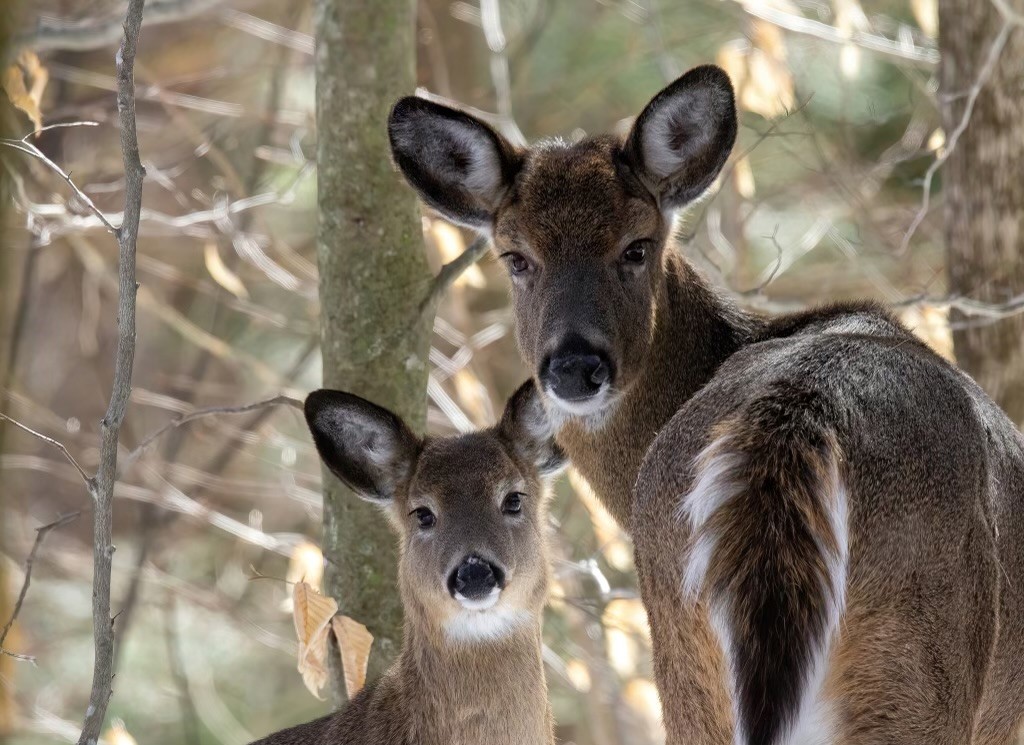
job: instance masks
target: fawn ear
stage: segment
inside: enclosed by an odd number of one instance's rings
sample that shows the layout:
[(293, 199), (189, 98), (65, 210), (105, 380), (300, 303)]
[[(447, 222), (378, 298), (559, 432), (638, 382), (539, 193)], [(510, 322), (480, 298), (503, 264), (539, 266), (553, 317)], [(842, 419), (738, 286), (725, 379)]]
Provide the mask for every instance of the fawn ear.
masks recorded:
[(547, 478), (555, 475), (563, 470), (569, 461), (554, 439), (554, 430), (533, 380), (529, 380), (518, 389), (507, 402), (502, 418), (498, 425), (498, 430), (507, 440), (519, 456), (536, 467), (541, 477)]
[(321, 389), (310, 394), (305, 401), (304, 413), (319, 455), (331, 471), (364, 499), (384, 506), (394, 499), (397, 491), (411, 473), (419, 448), (419, 440), (399, 417), (387, 410), (355, 395), (335, 390)]
[(650, 101), (636, 120), (625, 144), (625, 155), (633, 171), (653, 194), (663, 209), (676, 209), (696, 199), (710, 186), (724, 165), (736, 139), (737, 123), (733, 89), (727, 74), (717, 66), (708, 65), (693, 68), (660, 92)]
[(416, 97), (404, 97), (396, 103), (389, 116), (388, 131), (394, 161), (424, 202), (451, 221), (484, 232), (490, 232), (497, 207), (513, 180), (521, 159), (513, 147), (491, 127), (466, 113)]

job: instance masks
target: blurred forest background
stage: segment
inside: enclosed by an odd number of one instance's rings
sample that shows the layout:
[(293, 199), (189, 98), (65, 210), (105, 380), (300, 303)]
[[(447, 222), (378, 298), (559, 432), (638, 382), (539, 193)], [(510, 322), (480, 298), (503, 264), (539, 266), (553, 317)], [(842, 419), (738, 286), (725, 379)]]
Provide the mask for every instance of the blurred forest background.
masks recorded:
[[(420, 211), (383, 153), (386, 105), (411, 90), (465, 106), (520, 144), (555, 134), (569, 139), (625, 127), (653, 94), (692, 65), (717, 60), (738, 87), (742, 127), (735, 153), (714, 192), (685, 216), (680, 249), (742, 303), (766, 311), (795, 309), (838, 298), (873, 297), (890, 304), (943, 355), (958, 358), (1020, 424), (1024, 419), (1024, 226), (1024, 6), (1006, 0), (149, 0), (136, 68), (139, 145), (147, 169), (138, 252), (138, 347), (115, 496), (113, 594), (116, 675), (104, 738), (112, 744), (236, 744), (326, 712), (297, 674), (289, 582), (303, 578), (337, 595), (342, 611), (367, 624), (384, 643), (370, 673), (393, 651), (396, 594), (388, 584), (391, 540), (382, 521), (329, 490), (325, 517), (320, 468), (300, 414), (283, 397), (301, 398), (322, 381), (373, 392), (434, 432), (449, 433), (492, 423), (508, 394), (528, 375), (515, 350), (504, 270), (488, 255), (454, 279), (436, 312), (396, 342), (384, 320), (468, 247), (472, 237)], [(0, 233), (0, 411), (61, 443), (90, 471), (98, 465), (98, 425), (110, 395), (117, 300), (116, 245), (98, 219), (45, 163), (15, 145), (0, 152), (5, 226)], [(0, 626), (11, 616), (38, 527), (80, 509), (84, 514), (47, 533), (32, 565), (31, 588), (0, 654), (0, 738), (19, 745), (76, 740), (88, 699), (93, 656), (89, 498), (74, 467), (52, 446), (0, 420)], [(652, 745), (662, 740), (644, 615), (635, 586), (631, 545), (572, 471), (558, 483), (551, 519), (556, 581), (545, 628), (545, 659), (560, 741), (580, 745)], [(21, 9), (5, 0), (0, 16), (4, 48), (3, 136), (35, 145), (117, 223), (124, 187), (116, 119), (114, 60), (126, 4), (113, 0), (38, 0)], [(420, 359), (409, 379), (380, 371), (391, 360)], [(367, 224), (346, 224), (347, 214), (369, 204), (377, 216)], [(369, 281), (373, 271), (395, 271), (409, 282)], [(316, 53), (317, 31), (342, 37)], [(336, 570), (321, 580), (324, 548)], [(318, 285), (318, 213), (324, 280)], [(321, 298), (328, 326), (321, 349)]]

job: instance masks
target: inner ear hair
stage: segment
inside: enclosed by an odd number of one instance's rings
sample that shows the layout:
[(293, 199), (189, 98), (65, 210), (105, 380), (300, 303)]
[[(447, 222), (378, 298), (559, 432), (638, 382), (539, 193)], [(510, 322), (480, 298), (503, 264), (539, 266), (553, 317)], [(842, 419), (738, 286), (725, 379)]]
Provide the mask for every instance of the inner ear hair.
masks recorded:
[(490, 126), (464, 112), (417, 97), (405, 97), (396, 103), (389, 117), (388, 128), (392, 152), (396, 165), (426, 203), (453, 222), (486, 232), (492, 227), (494, 213), (514, 178), (520, 158), (516, 150)]
[(724, 165), (735, 142), (738, 127), (732, 84), (725, 72), (716, 66), (707, 65), (692, 69), (657, 94), (637, 118), (625, 144), (625, 155), (640, 181), (649, 189), (663, 208), (673, 209), (695, 200), (708, 189)]
[(304, 408), (306, 419), (319, 455), (332, 472), (362, 498), (373, 502), (386, 504), (395, 498), (400, 487), (409, 476), (419, 449), (419, 440), (399, 417), (388, 410), (352, 394), (323, 388), (307, 396)]

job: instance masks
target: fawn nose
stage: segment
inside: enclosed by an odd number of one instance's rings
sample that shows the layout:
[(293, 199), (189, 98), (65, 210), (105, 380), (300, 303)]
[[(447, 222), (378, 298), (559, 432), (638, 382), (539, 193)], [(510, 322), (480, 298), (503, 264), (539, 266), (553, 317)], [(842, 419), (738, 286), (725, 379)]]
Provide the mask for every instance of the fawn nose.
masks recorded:
[(458, 599), (475, 600), (484, 600), (502, 589), (504, 585), (504, 573), (501, 568), (477, 555), (473, 554), (466, 557), (452, 572), (449, 578), (448, 587), (452, 596)]
[(589, 350), (585, 352), (571, 351), (563, 353), (557, 352), (550, 357), (542, 374), (542, 380), (550, 392), (562, 400), (573, 401), (589, 398), (597, 393), (612, 377), (610, 363), (606, 355), (596, 350)]

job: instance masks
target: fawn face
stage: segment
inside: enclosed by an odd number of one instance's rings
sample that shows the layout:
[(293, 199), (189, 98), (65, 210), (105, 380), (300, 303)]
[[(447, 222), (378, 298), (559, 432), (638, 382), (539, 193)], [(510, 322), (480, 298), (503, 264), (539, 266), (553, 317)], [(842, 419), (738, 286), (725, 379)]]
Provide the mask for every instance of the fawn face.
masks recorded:
[(457, 640), (470, 641), (500, 637), (518, 625), (536, 619), (547, 595), (547, 558), (543, 480), (564, 466), (564, 458), (554, 442), (546, 416), (532, 381), (521, 387), (509, 402), (498, 426), (457, 437), (419, 438), (393, 413), (351, 394), (326, 390), (313, 392), (306, 401), (305, 414), (318, 451), (327, 466), (361, 497), (382, 506), (401, 540), (400, 583), (406, 613), (412, 619)]
[(505, 261), (512, 281), (517, 339), (523, 356), (560, 418), (579, 417), (599, 424), (642, 371), (653, 339), (658, 297), (664, 279), (663, 257), (674, 211), (703, 194), (719, 173), (734, 143), (737, 127), (732, 87), (724, 72), (709, 66), (692, 69), (656, 96), (642, 111), (625, 141), (600, 136), (574, 144), (548, 142), (518, 151), (486, 124), (464, 113), (413, 96), (399, 100), (390, 115), (389, 130), (395, 162), (423, 200), (448, 219), (492, 236), (496, 252)]

